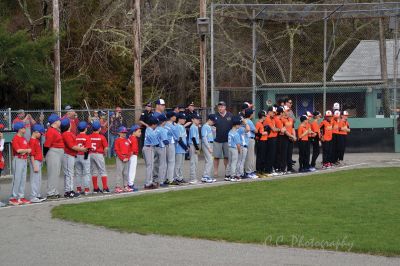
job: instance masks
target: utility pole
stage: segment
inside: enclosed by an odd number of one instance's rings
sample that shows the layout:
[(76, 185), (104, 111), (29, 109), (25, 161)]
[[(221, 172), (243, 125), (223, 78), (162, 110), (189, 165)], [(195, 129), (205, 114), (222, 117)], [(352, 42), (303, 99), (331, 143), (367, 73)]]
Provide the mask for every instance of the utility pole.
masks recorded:
[[(383, 14), (382, 13), (379, 19), (379, 40), (380, 60), (381, 78), (383, 82), (382, 97), (382, 104), (384, 115), (384, 117), (390, 117), (389, 91), (387, 63), (386, 48), (386, 41), (385, 37), (384, 20)], [(384, 0), (380, 0), (380, 4), (384, 4)]]
[[(207, 84), (206, 63), (206, 36), (201, 34), (200, 39), (200, 90), (201, 108), (203, 109), (207, 108)], [(207, 8), (206, 0), (200, 0), (200, 18), (205, 18), (206, 16), (206, 6)]]
[(140, 119), (141, 111), (143, 105), (142, 102), (142, 87), (141, 54), (141, 29), (140, 6), (140, 0), (134, 0), (134, 17), (133, 15), (134, 22), (133, 26), (134, 34), (134, 49), (133, 53), (134, 65), (134, 81), (135, 103), (135, 118), (137, 122)]
[(53, 0), (53, 31), (56, 38), (56, 40), (54, 46), (54, 110), (57, 112), (61, 112), (61, 89), (60, 66), (60, 51), (59, 28), (59, 1), (57, 0)]

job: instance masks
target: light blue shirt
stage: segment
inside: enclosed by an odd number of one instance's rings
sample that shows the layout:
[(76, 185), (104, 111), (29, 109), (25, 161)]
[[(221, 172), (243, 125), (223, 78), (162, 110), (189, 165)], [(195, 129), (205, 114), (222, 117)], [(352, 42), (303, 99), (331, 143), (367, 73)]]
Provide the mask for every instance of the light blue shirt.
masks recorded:
[(241, 145), (241, 139), (237, 129), (232, 129), (229, 131), (228, 138), (228, 143), (229, 147), (233, 148), (237, 148), (237, 144)]
[(204, 142), (209, 142), (209, 143), (214, 141), (214, 137), (213, 132), (211, 126), (206, 123), (202, 126), (201, 133), (203, 141)]
[[(187, 145), (187, 136), (186, 131), (183, 125), (178, 124), (176, 125), (178, 134), (178, 140), (181, 138), (183, 142), (183, 143)], [(179, 144), (177, 140), (176, 144), (176, 153), (179, 154), (185, 154), (186, 152)]]
[(144, 145), (148, 145), (153, 146), (159, 145), (159, 142), (156, 131), (149, 127), (147, 127), (145, 133)]
[(194, 144), (192, 140), (192, 138), (195, 138), (197, 145), (200, 145), (199, 130), (197, 126), (193, 124), (190, 126), (189, 135), (189, 145)]
[(238, 130), (238, 134), (240, 135), (241, 143), (242, 148), (244, 146), (248, 146), (249, 138), (250, 132), (245, 132), (245, 126), (241, 126)]
[(173, 144), (178, 141), (179, 137), (179, 133), (177, 127), (177, 125), (172, 123), (173, 122), (168, 121), (165, 125), (165, 129), (167, 129), (168, 133), (168, 140), (169, 140), (171, 144)]
[(155, 130), (159, 143), (159, 147), (164, 148), (166, 146), (163, 141), (168, 140), (168, 130), (161, 126), (158, 126)]
[(256, 128), (252, 120), (248, 119), (247, 122), (248, 126), (249, 124), (250, 130), (250, 136), (251, 138), (255, 138), (255, 134)]

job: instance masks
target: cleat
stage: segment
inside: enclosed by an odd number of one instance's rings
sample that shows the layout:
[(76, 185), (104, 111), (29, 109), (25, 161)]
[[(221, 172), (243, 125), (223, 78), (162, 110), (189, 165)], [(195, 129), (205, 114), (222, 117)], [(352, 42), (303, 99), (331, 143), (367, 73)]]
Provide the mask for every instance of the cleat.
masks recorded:
[(9, 204), (15, 206), (20, 205), (19, 200), (18, 200), (14, 198), (10, 198), (9, 200)]

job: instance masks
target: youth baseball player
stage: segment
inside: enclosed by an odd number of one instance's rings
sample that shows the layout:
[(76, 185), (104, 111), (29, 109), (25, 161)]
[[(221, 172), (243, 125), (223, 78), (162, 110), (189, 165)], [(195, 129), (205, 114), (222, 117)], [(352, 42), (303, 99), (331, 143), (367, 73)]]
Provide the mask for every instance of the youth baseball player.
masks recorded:
[(42, 172), (42, 162), (43, 158), (42, 149), (40, 143), (40, 139), (45, 130), (43, 126), (39, 124), (35, 124), (32, 128), (32, 135), (29, 141), (29, 145), (31, 149), (30, 160), (30, 173), (31, 193), (31, 197), (30, 201), (33, 203), (38, 203), (42, 202), (47, 199), (42, 197), (40, 192), (41, 188)]
[(202, 140), (202, 148), (205, 160), (205, 164), (204, 169), (203, 176), (201, 180), (203, 182), (208, 183), (217, 182), (215, 181), (217, 180), (212, 177), (213, 159), (212, 155), (213, 149), (214, 136), (213, 132), (212, 127), (215, 123), (217, 120), (217, 116), (214, 114), (210, 114), (206, 123), (202, 126), (201, 130)]
[[(79, 133), (76, 137), (77, 146), (86, 148), (87, 150), (86, 152), (78, 151), (75, 161), (75, 169), (77, 188), (77, 193), (85, 195), (90, 195), (90, 160), (89, 151), (91, 147), (91, 143), (90, 138), (87, 134), (87, 130), (88, 126), (87, 122), (83, 121), (78, 123), (77, 129)], [(97, 121), (99, 120), (94, 120)]]

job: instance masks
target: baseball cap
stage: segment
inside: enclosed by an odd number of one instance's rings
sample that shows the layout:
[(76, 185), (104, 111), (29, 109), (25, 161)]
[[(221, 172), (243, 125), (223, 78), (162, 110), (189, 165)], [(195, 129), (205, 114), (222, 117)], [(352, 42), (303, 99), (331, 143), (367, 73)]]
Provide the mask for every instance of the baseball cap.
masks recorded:
[(102, 111), (98, 111), (98, 115), (101, 116), (105, 116), (106, 114), (106, 112)]
[(158, 105), (165, 105), (165, 101), (163, 99), (159, 99), (155, 101), (155, 104)]
[(152, 103), (151, 102), (147, 102), (145, 105), (145, 106), (150, 107), (152, 107)]
[(120, 133), (127, 133), (128, 132), (126, 127), (122, 126), (120, 127), (119, 127), (117, 132)]
[(168, 119), (165, 114), (162, 114), (158, 116), (158, 118), (159, 122), (163, 122), (168, 120)]
[(150, 125), (153, 125), (158, 124), (159, 121), (156, 117), (152, 116), (151, 116), (148, 121), (149, 126)]
[(101, 127), (101, 125), (99, 121), (98, 120), (94, 120), (96, 121), (93, 121), (92, 125), (92, 129), (95, 131), (99, 130)]
[(287, 106), (285, 105), (284, 104), (283, 108), (285, 112), (291, 109)]
[(244, 113), (245, 117), (250, 117), (254, 112), (254, 110), (250, 108), (246, 108)]
[(195, 106), (194, 102), (190, 102), (187, 106)]
[(275, 107), (275, 112), (278, 112), (276, 113), (281, 114), (283, 111), (283, 107), (281, 106), (277, 106), (279, 107)]
[(328, 110), (325, 112), (325, 116), (329, 116), (328, 117), (332, 116), (332, 111)]
[(232, 119), (232, 124), (235, 125), (240, 125), (242, 122), (242, 117), (238, 116), (234, 116)]
[(219, 101), (217, 105), (220, 106), (226, 106), (226, 103), (224, 101), (220, 101), (220, 103)]
[(178, 113), (177, 115), (177, 119), (186, 119), (186, 114), (184, 113)]
[(51, 114), (48, 119), (49, 124), (53, 124), (55, 122), (60, 120), (60, 117), (56, 114)]
[(177, 116), (176, 112), (172, 111), (168, 111), (166, 115), (168, 119), (169, 119), (174, 116)]
[(242, 110), (246, 109), (250, 107), (250, 104), (248, 102), (244, 102), (241, 107)]
[(22, 109), (20, 109), (16, 112), (19, 114), (24, 113), (24, 110)]
[(313, 116), (317, 116), (322, 114), (318, 111), (314, 111), (313, 114)]
[(306, 111), (307, 118), (308, 117), (312, 117), (313, 115), (310, 111)]
[(38, 132), (42, 134), (46, 131), (45, 130), (44, 127), (40, 124), (35, 124), (34, 126), (33, 124), (32, 131), (33, 132)]
[(134, 132), (139, 129), (140, 129), (140, 126), (136, 124), (132, 125), (132, 127), (130, 128), (130, 132)]
[(334, 102), (333, 109), (335, 110), (339, 110), (340, 108), (340, 104), (336, 102), (335, 104)]
[(70, 125), (70, 120), (67, 118), (65, 118), (61, 120), (61, 126), (64, 127), (69, 127)]
[(348, 111), (343, 111), (343, 116), (348, 116), (349, 115)]
[(87, 127), (88, 126), (87, 122), (83, 121), (82, 121), (80, 122), (79, 122), (77, 127), (78, 131), (84, 131)]
[(115, 115), (115, 112), (112, 112), (112, 111), (108, 114), (111, 116)]
[(307, 120), (308, 119), (306, 115), (302, 115), (300, 118), (300, 121), (303, 122)]
[(201, 119), (201, 116), (198, 114), (196, 113), (192, 115), (191, 118), (194, 119)]
[(17, 123), (13, 124), (13, 128), (16, 132), (17, 131), (21, 129), (24, 128), (24, 123), (22, 122), (15, 122)]
[(218, 120), (217, 116), (214, 114), (209, 114), (208, 117), (208, 119), (214, 122)]
[(65, 110), (68, 111), (69, 111), (73, 110), (72, 106), (68, 105), (66, 107), (65, 105)]
[(340, 110), (339, 112), (338, 110), (334, 112), (334, 116), (336, 117), (340, 117)]
[(259, 118), (267, 116), (266, 115), (266, 111), (265, 110), (261, 110), (258, 112), (258, 116)]

